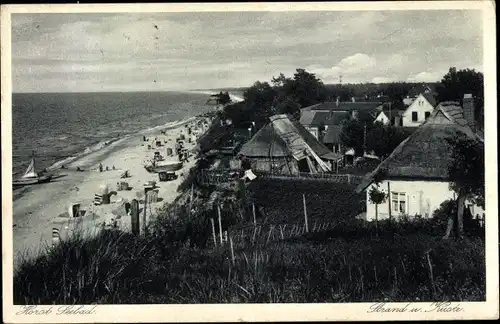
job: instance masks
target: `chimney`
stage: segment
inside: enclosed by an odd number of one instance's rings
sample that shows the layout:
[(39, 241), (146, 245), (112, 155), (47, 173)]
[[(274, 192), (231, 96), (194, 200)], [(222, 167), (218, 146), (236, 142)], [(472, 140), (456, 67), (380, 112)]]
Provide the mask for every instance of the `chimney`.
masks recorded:
[(351, 100), (354, 104), (355, 101), (355, 97), (352, 97)]
[(472, 96), (472, 94), (464, 94), (463, 103), (463, 113), (464, 119), (465, 119), (472, 130), (475, 130), (475, 113), (474, 100)]

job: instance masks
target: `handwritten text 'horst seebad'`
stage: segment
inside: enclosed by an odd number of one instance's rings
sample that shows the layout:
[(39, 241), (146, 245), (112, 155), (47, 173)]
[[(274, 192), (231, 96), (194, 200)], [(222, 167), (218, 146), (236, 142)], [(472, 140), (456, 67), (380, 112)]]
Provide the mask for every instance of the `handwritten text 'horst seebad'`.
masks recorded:
[(73, 305), (55, 306), (51, 306), (47, 307), (34, 305), (29, 305), (27, 306), (22, 306), (20, 311), (17, 312), (16, 315), (78, 315), (87, 315), (94, 314), (97, 307), (97, 305)]
[(429, 305), (424, 306), (417, 304), (407, 303), (402, 306), (390, 306), (384, 302), (379, 302), (371, 305), (367, 311), (369, 313), (397, 313), (412, 312), (416, 313), (427, 312), (435, 312), (442, 313), (461, 312), (465, 310), (458, 304), (454, 305), (450, 302), (434, 302)]

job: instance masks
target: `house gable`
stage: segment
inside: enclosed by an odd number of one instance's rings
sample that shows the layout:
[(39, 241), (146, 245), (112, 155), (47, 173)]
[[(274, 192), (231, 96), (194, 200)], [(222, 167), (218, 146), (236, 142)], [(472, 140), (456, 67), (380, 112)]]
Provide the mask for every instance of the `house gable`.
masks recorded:
[(434, 106), (430, 103), (424, 95), (420, 94), (410, 105), (405, 111), (402, 115), (403, 122), (403, 126), (410, 127), (417, 127), (421, 125), (431, 114), (434, 110)]
[(384, 124), (385, 125), (389, 124), (390, 121), (386, 114), (385, 114), (382, 110), (377, 116), (374, 122), (380, 122)]

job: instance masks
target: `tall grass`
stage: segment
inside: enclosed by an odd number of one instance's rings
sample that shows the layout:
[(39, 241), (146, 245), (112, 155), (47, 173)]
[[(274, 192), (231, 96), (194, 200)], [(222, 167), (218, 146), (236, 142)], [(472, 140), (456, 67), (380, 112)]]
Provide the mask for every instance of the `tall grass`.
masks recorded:
[[(38, 258), (25, 260), (14, 277), (14, 300), (16, 304), (129, 303), (152, 303), (321, 302), (471, 300), (485, 300), (485, 281), (484, 241), (473, 237), (460, 241), (442, 241), (440, 237), (425, 233), (425, 228), (402, 235), (374, 238), (366, 234), (352, 237), (352, 231), (343, 232), (340, 228), (330, 232), (311, 233), (298, 239), (255, 244), (234, 244), (235, 259), (233, 264), (228, 244), (214, 248), (209, 227), (198, 214), (198, 223), (188, 218), (159, 217), (149, 228), (147, 236), (139, 237), (113, 230), (104, 230), (92, 238), (76, 234)], [(372, 225), (367, 224), (362, 231), (369, 230)], [(205, 220), (213, 216), (205, 214)], [(381, 224), (382, 232), (387, 225)]]

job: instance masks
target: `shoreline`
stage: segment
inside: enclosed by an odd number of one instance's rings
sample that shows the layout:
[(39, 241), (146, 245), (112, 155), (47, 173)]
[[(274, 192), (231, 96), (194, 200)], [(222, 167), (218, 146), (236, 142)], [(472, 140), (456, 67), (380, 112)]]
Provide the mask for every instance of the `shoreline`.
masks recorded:
[[(80, 159), (84, 158), (89, 155), (101, 151), (118, 144), (133, 136), (146, 135), (159, 130), (166, 130), (182, 126), (199, 117), (197, 116), (193, 117), (188, 117), (184, 119), (174, 121), (164, 124), (141, 130), (134, 133), (126, 134), (119, 137), (115, 137), (97, 142), (88, 146), (84, 149), (69, 156), (63, 157), (46, 168), (47, 172), (57, 171), (61, 169), (61, 166), (71, 164), (76, 162)], [(22, 171), (13, 174), (13, 178), (22, 174)]]
[[(147, 172), (144, 167), (144, 160), (152, 157), (155, 151), (160, 151), (167, 161), (177, 157), (167, 157), (165, 153), (167, 147), (173, 148), (176, 138), (184, 132), (185, 126), (208, 118), (195, 116), (140, 131), (133, 135), (128, 135), (105, 146), (101, 149), (81, 156), (66, 164), (67, 169), (57, 170), (62, 176), (48, 183), (22, 189), (13, 202), (13, 246), (14, 268), (16, 270), (20, 255), (32, 257), (39, 254), (45, 246), (51, 245), (52, 228), (58, 228), (62, 240), (77, 229), (91, 230), (98, 229), (103, 222), (107, 224), (114, 218), (125, 231), (129, 230), (131, 222), (130, 216), (124, 215), (124, 203), (133, 199), (144, 199), (143, 184), (152, 180), (157, 182), (159, 201), (151, 205), (150, 217), (166, 203), (170, 203), (178, 196), (177, 188), (183, 179), (182, 174), (186, 175), (196, 162), (195, 156), (191, 156), (188, 162), (184, 162), (182, 169), (175, 171), (179, 178), (166, 182), (159, 182), (158, 174)], [(107, 185), (110, 191), (116, 191), (117, 195), (111, 196), (111, 204), (94, 206), (94, 194), (99, 192), (100, 185)], [(69, 214), (64, 217), (60, 216), (69, 210), (70, 203), (80, 203), (86, 215), (69, 219)], [(121, 181), (126, 181), (132, 189), (125, 191), (117, 191), (116, 184)], [(153, 146), (151, 140), (156, 137), (164, 143), (162, 147), (148, 149), (148, 144)], [(109, 167), (109, 171), (89, 171), (100, 163)], [(196, 148), (197, 141), (185, 144), (186, 149)], [(124, 179), (119, 178), (125, 170), (129, 171), (131, 177)], [(88, 171), (75, 172), (77, 165)], [(143, 142), (143, 136), (150, 137), (148, 142)], [(207, 129), (202, 128), (198, 137)]]

